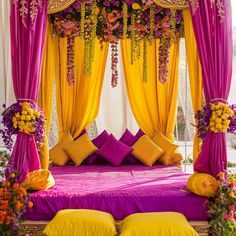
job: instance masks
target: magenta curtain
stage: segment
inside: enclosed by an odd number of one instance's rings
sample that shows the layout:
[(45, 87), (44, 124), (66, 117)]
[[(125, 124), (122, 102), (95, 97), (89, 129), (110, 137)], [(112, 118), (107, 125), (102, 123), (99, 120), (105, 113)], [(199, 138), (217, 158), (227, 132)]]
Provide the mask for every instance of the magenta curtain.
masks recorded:
[[(200, 59), (202, 67), (203, 77), (203, 84), (206, 103), (227, 100), (229, 93), (231, 83), (232, 71), (232, 30), (231, 7), (229, 0), (191, 0), (190, 3), (193, 25)], [(206, 137), (203, 143), (202, 150), (194, 166), (195, 171), (205, 173), (211, 174), (215, 176), (221, 171), (225, 171), (226, 169), (227, 160), (226, 139), (225, 134), (221, 133), (214, 134), (216, 133), (209, 132)]]
[[(14, 91), (18, 101), (28, 101), (36, 104), (40, 82), (40, 78), (42, 59), (45, 37), (47, 10), (47, 0), (38, 1), (36, 0), (33, 5), (31, 0), (19, 0), (17, 1), (12, 1), (11, 8), (11, 16), (10, 20), (11, 28), (11, 46), (12, 68)], [(35, 141), (33, 136), (22, 133), (18, 133), (11, 157), (11, 161), (19, 172), (20, 176), (20, 182), (24, 181), (28, 173), (32, 171), (40, 168), (40, 164), (39, 157)]]

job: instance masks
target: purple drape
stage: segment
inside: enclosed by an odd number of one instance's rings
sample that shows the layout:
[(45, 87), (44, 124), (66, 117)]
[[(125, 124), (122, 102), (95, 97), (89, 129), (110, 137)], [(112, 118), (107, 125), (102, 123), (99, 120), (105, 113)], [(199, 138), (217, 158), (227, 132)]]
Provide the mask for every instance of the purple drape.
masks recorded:
[[(207, 103), (212, 102), (222, 101), (221, 99), (227, 100), (231, 84), (232, 70), (232, 31), (231, 8), (230, 1), (226, 0), (192, 0), (190, 3), (194, 30), (200, 59), (202, 67), (204, 92)], [(225, 134), (221, 133), (216, 133), (209, 132), (206, 137), (203, 143), (202, 150), (194, 166), (195, 171), (212, 174), (214, 177), (221, 171), (226, 171), (227, 158), (226, 141)]]
[[(37, 2), (35, 6), (32, 5), (31, 0), (26, 0), (24, 1), (19, 1), (15, 3), (12, 2), (11, 9), (11, 16), (10, 20), (11, 28), (11, 44), (12, 68), (14, 91), (18, 101), (36, 102), (40, 83), (42, 59), (45, 37), (47, 10), (47, 0), (42, 0), (42, 5), (40, 6), (40, 1), (35, 1)], [(19, 172), (21, 182), (25, 180), (27, 174), (32, 171), (40, 168), (40, 164), (39, 157), (35, 141), (33, 136), (22, 133), (18, 133), (16, 141), (11, 157), (11, 161)], [(24, 6), (27, 10), (23, 16), (21, 14)]]

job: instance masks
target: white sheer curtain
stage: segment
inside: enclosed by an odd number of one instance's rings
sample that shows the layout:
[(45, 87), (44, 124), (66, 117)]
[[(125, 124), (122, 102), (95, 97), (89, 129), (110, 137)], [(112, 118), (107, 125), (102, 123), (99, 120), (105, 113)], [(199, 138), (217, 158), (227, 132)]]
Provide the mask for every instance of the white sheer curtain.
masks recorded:
[(1, 54), (0, 59), (0, 105), (4, 104), (9, 105), (14, 102), (14, 95), (12, 83), (11, 61), (10, 46), (10, 0), (1, 0), (0, 3), (0, 50)]
[(119, 76), (118, 83), (117, 87), (113, 88), (111, 86), (111, 58), (110, 47), (107, 60), (105, 76), (103, 86), (101, 99), (98, 117), (96, 119), (97, 128), (99, 133), (103, 131), (103, 130), (107, 130), (107, 132), (111, 133), (118, 138), (122, 135), (125, 129), (127, 128), (134, 134), (138, 131), (138, 126), (132, 114), (127, 95), (123, 75), (121, 56), (121, 52), (119, 49), (119, 57), (118, 70)]

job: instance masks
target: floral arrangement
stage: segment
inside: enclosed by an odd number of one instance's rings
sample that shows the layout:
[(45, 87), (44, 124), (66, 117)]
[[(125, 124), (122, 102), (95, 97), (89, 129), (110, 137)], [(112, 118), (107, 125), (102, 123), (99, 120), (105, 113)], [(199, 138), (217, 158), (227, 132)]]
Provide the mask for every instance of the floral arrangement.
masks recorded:
[(221, 172), (218, 175), (220, 184), (215, 196), (208, 198), (207, 203), (208, 210), (208, 214), (210, 218), (210, 235), (219, 236), (229, 236), (236, 235), (236, 176), (231, 174), (228, 175), (227, 179), (225, 179), (225, 173)]
[(11, 150), (13, 145), (13, 141), (12, 136), (20, 132), (26, 133), (27, 134), (34, 135), (38, 148), (39, 148), (43, 140), (44, 135), (45, 131), (45, 123), (46, 119), (41, 110), (35, 105), (31, 103), (25, 102), (17, 102), (12, 105), (5, 110), (2, 114), (3, 118), (2, 119), (2, 123), (4, 127), (0, 132), (2, 135), (3, 141), (7, 149)]
[(209, 103), (204, 106), (203, 109), (199, 110), (195, 115), (197, 131), (198, 131), (198, 136), (200, 139), (204, 139), (209, 131), (216, 133), (221, 132), (229, 132), (235, 134), (236, 134), (236, 105), (230, 105), (220, 102), (216, 103)]
[(23, 220), (23, 215), (27, 208), (31, 208), (33, 205), (33, 203), (29, 201), (29, 195), (26, 190), (26, 189), (20, 186), (17, 171), (14, 170), (8, 162), (8, 156), (5, 152), (1, 152), (0, 155), (1, 161), (0, 166), (1, 170), (0, 179), (0, 235), (7, 236), (18, 235), (21, 224)]
[[(147, 73), (147, 45), (146, 40), (152, 43), (153, 39), (160, 39), (159, 58), (159, 78), (162, 83), (167, 82), (169, 53), (169, 47), (181, 37), (183, 33), (183, 24), (182, 11), (176, 10), (164, 9), (156, 5), (151, 0), (78, 0), (73, 4), (63, 11), (51, 15), (50, 19), (53, 25), (54, 33), (61, 37), (67, 37), (70, 48), (73, 46), (74, 41), (69, 38), (78, 36), (84, 39), (84, 57), (85, 64), (84, 69), (87, 76), (91, 75), (91, 67), (94, 55), (94, 40), (97, 37), (101, 43), (110, 41), (112, 49), (112, 85), (116, 86), (118, 77), (117, 68), (118, 59), (117, 54), (118, 40), (127, 38), (131, 39), (131, 56), (130, 61), (132, 65), (136, 59), (137, 60), (143, 55), (143, 61), (144, 80), (146, 79)], [(68, 53), (68, 70), (73, 73), (74, 67), (70, 65), (73, 58), (73, 53)], [(69, 76), (68, 81), (72, 81)]]

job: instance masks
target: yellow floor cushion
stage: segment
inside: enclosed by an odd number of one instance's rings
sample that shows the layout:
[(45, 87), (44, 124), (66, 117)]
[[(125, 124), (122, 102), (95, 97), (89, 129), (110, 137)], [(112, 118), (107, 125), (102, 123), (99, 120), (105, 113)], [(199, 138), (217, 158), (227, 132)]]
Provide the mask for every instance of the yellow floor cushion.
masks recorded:
[(64, 148), (66, 144), (73, 142), (73, 139), (70, 133), (68, 132), (64, 134), (60, 142), (57, 143), (49, 152), (49, 156), (52, 161), (53, 165), (57, 165), (61, 166), (66, 165), (69, 161), (70, 159), (63, 149)]
[(197, 232), (191, 227), (184, 215), (174, 212), (161, 212), (157, 213), (139, 213), (131, 215), (125, 218), (121, 224), (121, 232), (120, 236), (198, 236)]
[(216, 192), (218, 188), (219, 184), (216, 178), (208, 174), (202, 173), (193, 173), (195, 174), (191, 175), (187, 182), (187, 186), (188, 190), (200, 196), (210, 197), (215, 195)]
[(44, 230), (43, 233), (49, 236), (106, 236), (113, 236), (117, 235), (114, 218), (109, 214), (104, 212), (93, 210), (85, 210), (83, 209), (73, 210), (65, 210), (59, 211), (53, 219), (48, 224)]
[(132, 146), (133, 150), (132, 155), (142, 162), (143, 163), (148, 166), (152, 166), (159, 158), (164, 152), (161, 148), (150, 139), (147, 135), (144, 135)]
[(29, 174), (28, 174), (26, 179), (22, 184), (22, 186), (29, 190), (34, 190), (36, 191), (41, 190), (45, 190), (50, 188), (54, 186), (55, 185), (55, 181), (50, 171), (46, 169), (41, 169), (30, 172)]

